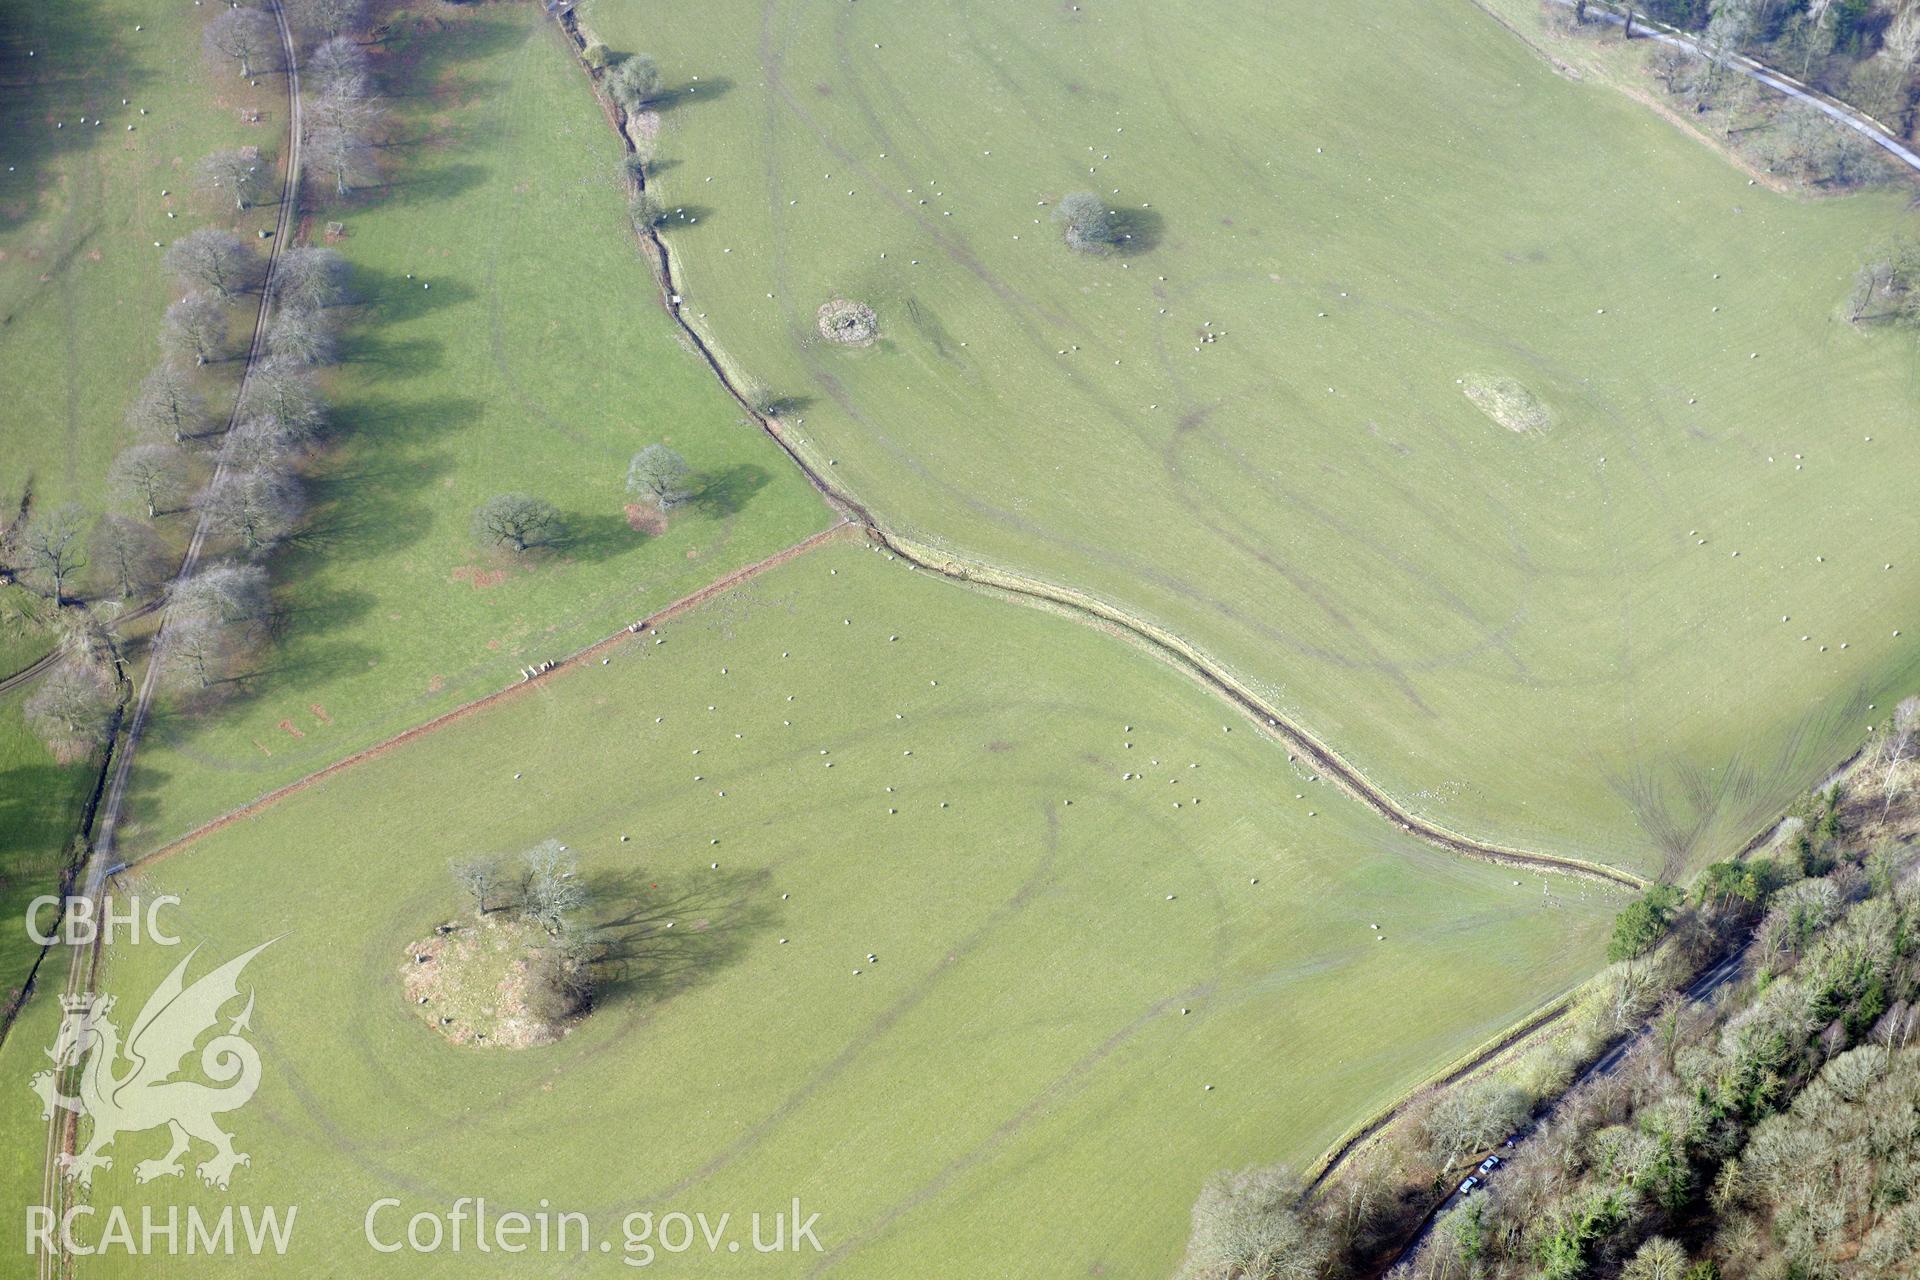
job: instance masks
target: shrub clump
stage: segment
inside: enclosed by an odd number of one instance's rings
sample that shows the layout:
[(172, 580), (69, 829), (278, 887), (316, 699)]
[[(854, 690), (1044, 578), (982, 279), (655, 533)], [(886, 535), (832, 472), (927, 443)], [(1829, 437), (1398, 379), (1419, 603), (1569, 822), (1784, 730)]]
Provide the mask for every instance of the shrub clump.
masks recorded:
[(1082, 191), (1064, 196), (1054, 210), (1054, 220), (1061, 225), (1065, 242), (1075, 251), (1093, 254), (1104, 254), (1113, 251), (1120, 238), (1119, 224), (1114, 214), (1094, 192)]
[(878, 336), (877, 318), (872, 308), (863, 303), (837, 297), (823, 305), (818, 311), (818, 325), (821, 335), (828, 340), (845, 345), (868, 345)]

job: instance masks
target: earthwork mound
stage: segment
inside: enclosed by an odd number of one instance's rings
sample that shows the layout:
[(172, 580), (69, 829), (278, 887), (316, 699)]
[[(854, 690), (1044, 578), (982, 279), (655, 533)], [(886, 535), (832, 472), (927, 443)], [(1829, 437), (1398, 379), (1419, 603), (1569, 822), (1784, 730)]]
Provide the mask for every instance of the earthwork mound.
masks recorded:
[(1468, 374), (1461, 381), (1462, 389), (1469, 399), (1494, 422), (1516, 433), (1544, 432), (1552, 423), (1552, 415), (1546, 405), (1525, 386), (1510, 377)]
[(836, 298), (822, 305), (818, 313), (818, 325), (821, 335), (828, 340), (845, 345), (868, 345), (877, 337), (877, 319), (872, 308), (863, 303), (841, 298)]

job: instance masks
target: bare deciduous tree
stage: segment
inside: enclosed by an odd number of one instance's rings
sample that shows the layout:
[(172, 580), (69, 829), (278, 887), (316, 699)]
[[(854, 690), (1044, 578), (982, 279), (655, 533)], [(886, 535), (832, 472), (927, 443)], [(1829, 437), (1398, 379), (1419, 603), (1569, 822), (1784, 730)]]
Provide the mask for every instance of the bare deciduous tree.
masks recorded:
[(271, 69), (281, 45), (277, 26), (270, 17), (257, 8), (232, 8), (217, 15), (206, 27), (204, 41), (210, 54), (221, 60), (233, 60), (242, 76), (251, 78), (257, 69)]
[(1908, 765), (1915, 752), (1916, 740), (1920, 738), (1920, 696), (1910, 696), (1899, 703), (1891, 719), (1888, 732), (1883, 742), (1881, 755), (1883, 807), (1882, 819), (1890, 812), (1893, 803), (1909, 784)]
[(1179, 1280), (1318, 1280), (1329, 1262), (1328, 1243), (1309, 1215), (1301, 1211), (1302, 1187), (1284, 1168), (1256, 1168), (1216, 1175), (1204, 1187), (1193, 1208), (1191, 1233)]
[(345, 299), (348, 270), (345, 258), (331, 248), (302, 246), (281, 251), (272, 277), (271, 286), (275, 301), (284, 306), (318, 308), (334, 306)]
[(450, 873), (456, 884), (473, 899), (476, 915), (484, 916), (489, 910), (489, 902), (501, 888), (503, 879), (502, 869), (497, 858), (474, 856), (453, 860), (449, 866)]
[(128, 414), (128, 424), (138, 435), (180, 442), (200, 434), (207, 426), (206, 405), (187, 374), (170, 361), (163, 361), (142, 382)]
[(306, 442), (318, 437), (325, 425), (324, 411), (319, 397), (305, 368), (286, 359), (275, 357), (259, 364), (248, 377), (239, 403), (242, 417), (272, 417), (291, 441)]
[(585, 904), (587, 897), (585, 886), (578, 876), (576, 862), (561, 846), (557, 840), (548, 840), (523, 854), (526, 870), (522, 890), (522, 914), (555, 936), (566, 930), (569, 916)]
[(385, 118), (386, 112), (380, 101), (364, 94), (365, 85), (358, 82), (343, 82), (342, 87), (316, 96), (304, 115), (309, 138), (329, 130), (341, 131), (361, 140), (369, 139)]
[(210, 686), (223, 672), (229, 653), (227, 633), (213, 618), (195, 615), (185, 615), (169, 621), (161, 641), (161, 660), (166, 671), (178, 681), (193, 680), (201, 689)]
[(233, 202), (238, 210), (245, 210), (255, 202), (264, 183), (265, 175), (258, 147), (253, 146), (217, 150), (203, 159), (200, 166), (200, 179), (205, 189)]
[(332, 363), (338, 353), (331, 321), (317, 308), (298, 306), (284, 306), (277, 311), (267, 334), (267, 346), (273, 357), (300, 364), (315, 365)]
[(636, 453), (631, 460), (627, 480), (627, 490), (665, 512), (691, 496), (690, 469), (684, 459), (676, 452), (663, 444), (653, 444)]
[(486, 545), (507, 547), (519, 553), (556, 542), (564, 535), (564, 526), (558, 511), (550, 502), (522, 493), (507, 493), (491, 498), (476, 511), (474, 530), (476, 538)]
[(224, 562), (203, 569), (174, 588), (172, 602), (176, 615), (207, 618), (225, 627), (252, 630), (264, 626), (270, 614), (271, 606), (268, 575), (259, 565)]
[(163, 342), (174, 355), (182, 358), (191, 357), (197, 365), (203, 365), (223, 352), (228, 342), (229, 322), (227, 312), (220, 302), (205, 294), (195, 292), (171, 304), (166, 311), (163, 329)]
[(295, 24), (303, 30), (337, 38), (341, 32), (358, 28), (366, 21), (366, 0), (287, 0), (286, 7)]
[(90, 558), (95, 572), (118, 599), (130, 600), (162, 579), (167, 571), (168, 559), (164, 545), (151, 527), (143, 522), (109, 514), (103, 517), (96, 526), (90, 540)]
[(29, 724), (50, 745), (70, 747), (91, 747), (105, 741), (117, 700), (114, 680), (104, 668), (83, 659), (69, 658), (50, 672), (23, 707)]
[(303, 78), (311, 78), (316, 94), (349, 97), (368, 97), (371, 90), (370, 66), (364, 50), (358, 42), (349, 37), (337, 35), (316, 46), (307, 58), (303, 70)]
[(143, 503), (151, 520), (183, 496), (187, 479), (186, 458), (177, 447), (169, 444), (152, 443), (131, 446), (116, 457), (110, 472), (110, 479), (116, 488)]
[(237, 540), (251, 558), (264, 555), (295, 528), (305, 505), (301, 488), (295, 477), (275, 471), (227, 472), (208, 489), (201, 499), (202, 507), (214, 529)]
[(83, 537), (87, 521), (85, 513), (77, 504), (69, 504), (30, 519), (16, 538), (17, 554), (25, 570), (46, 584), (48, 596), (56, 606), (64, 602), (66, 586), (87, 563)]
[(232, 467), (248, 471), (280, 470), (287, 467), (298, 444), (271, 414), (263, 414), (246, 418), (235, 426), (223, 447), (223, 456)]
[(254, 284), (260, 266), (258, 257), (235, 233), (217, 228), (200, 228), (169, 245), (163, 259), (164, 265), (190, 286), (200, 288), (220, 298), (231, 298)]
[(308, 142), (308, 156), (316, 170), (334, 181), (337, 195), (344, 196), (354, 189), (371, 181), (375, 171), (373, 149), (366, 139), (351, 129), (334, 124), (315, 128)]

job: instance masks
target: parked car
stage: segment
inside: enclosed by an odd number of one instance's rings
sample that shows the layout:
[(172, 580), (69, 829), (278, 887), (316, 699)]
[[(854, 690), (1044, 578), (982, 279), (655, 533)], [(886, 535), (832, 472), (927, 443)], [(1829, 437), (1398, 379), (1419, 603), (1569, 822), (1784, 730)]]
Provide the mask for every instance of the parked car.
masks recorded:
[(1503, 1163), (1501, 1158), (1496, 1155), (1490, 1155), (1479, 1164), (1477, 1171), (1480, 1175), (1487, 1175)]
[(1458, 1194), (1465, 1195), (1469, 1194), (1481, 1185), (1482, 1179), (1476, 1175), (1470, 1175), (1460, 1185)]

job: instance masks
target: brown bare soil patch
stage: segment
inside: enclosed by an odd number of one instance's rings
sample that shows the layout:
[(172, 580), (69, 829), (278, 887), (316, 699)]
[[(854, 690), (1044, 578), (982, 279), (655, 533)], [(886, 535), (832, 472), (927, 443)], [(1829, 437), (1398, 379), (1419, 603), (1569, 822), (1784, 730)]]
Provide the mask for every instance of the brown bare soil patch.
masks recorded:
[(278, 722), (277, 728), (297, 739), (304, 738), (305, 734), (295, 724), (290, 718)]
[(625, 517), (629, 528), (653, 536), (659, 536), (667, 530), (667, 520), (664, 514), (650, 505), (638, 503), (629, 503), (624, 506)]
[(322, 704), (310, 704), (309, 710), (318, 720), (325, 724), (333, 724), (332, 719)]
[(477, 590), (485, 590), (498, 586), (507, 579), (508, 573), (503, 569), (484, 569), (476, 565), (463, 565), (455, 568), (450, 575), (451, 580), (458, 582), (466, 582)]

